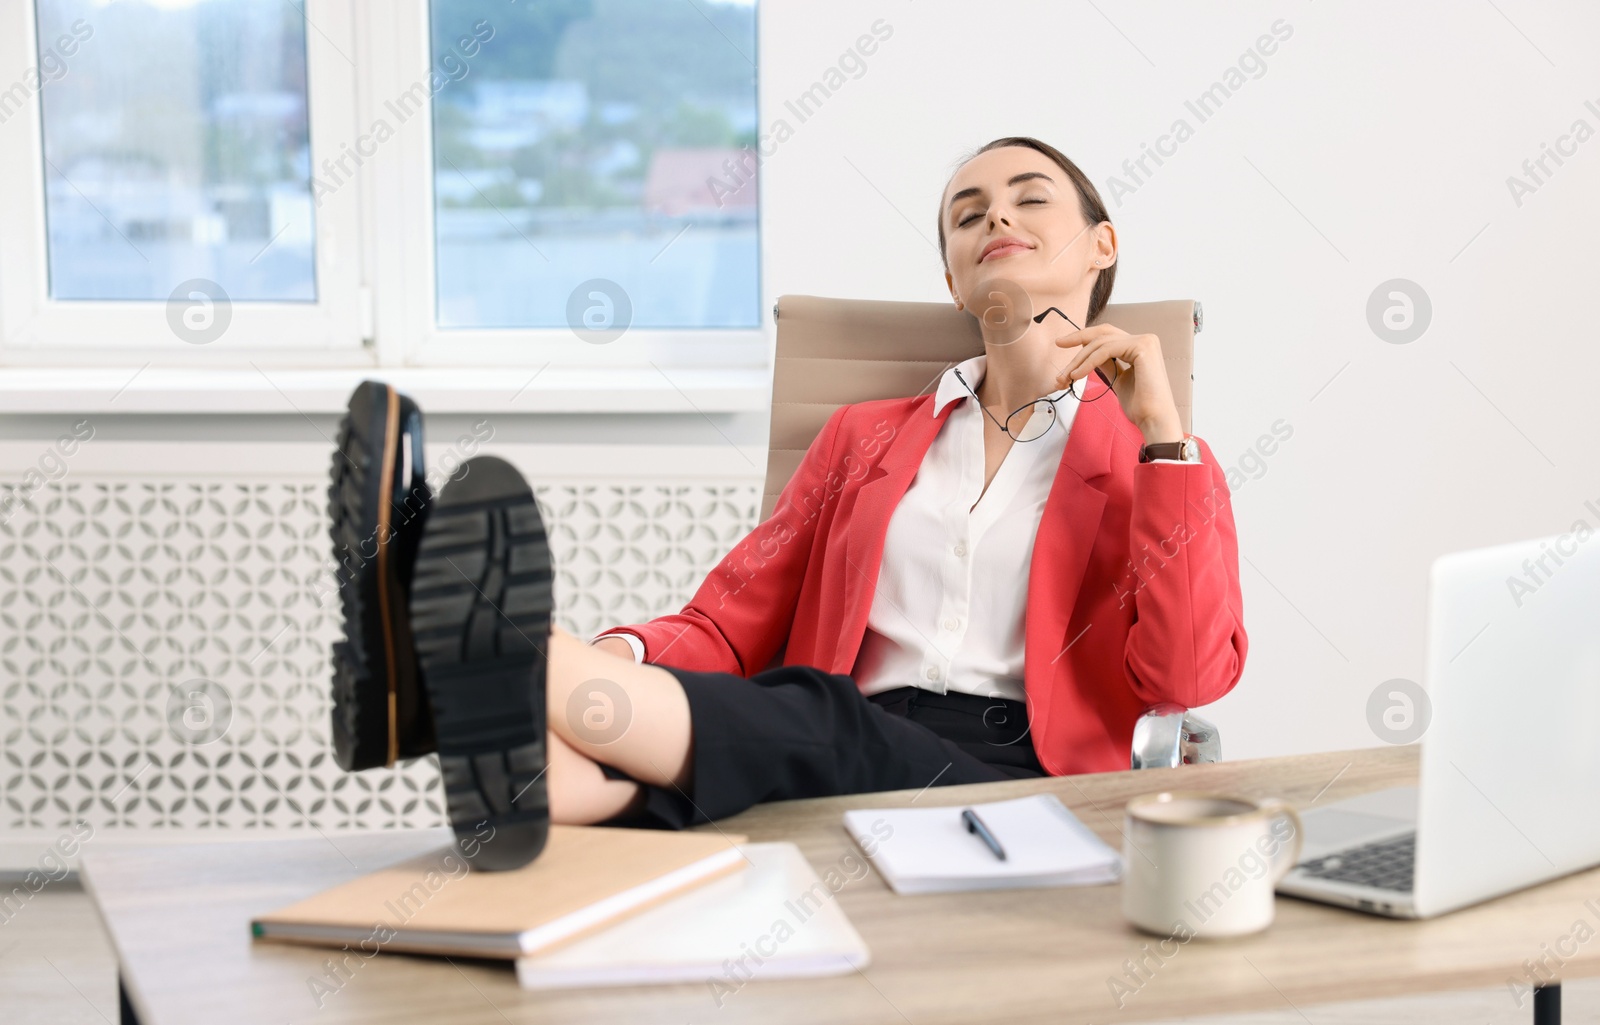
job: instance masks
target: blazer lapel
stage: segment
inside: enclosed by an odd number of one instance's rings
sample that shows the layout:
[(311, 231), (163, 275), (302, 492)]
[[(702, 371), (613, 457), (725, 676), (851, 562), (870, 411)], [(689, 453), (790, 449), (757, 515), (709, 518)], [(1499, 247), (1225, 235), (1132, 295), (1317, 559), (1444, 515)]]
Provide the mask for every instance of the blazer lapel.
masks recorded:
[(930, 413), (933, 396), (928, 394), (911, 406), (910, 411), (856, 493), (844, 539), (846, 596), (831, 672), (849, 673), (854, 666), (875, 594), (889, 522), (894, 510), (908, 489), (932, 443), (954, 404), (947, 405), (937, 418)]
[(1106, 408), (1118, 401), (1114, 395), (1101, 398), (1109, 388), (1096, 376), (1091, 376), (1086, 398), (1075, 413), (1061, 461), (1043, 510), (1030, 562), (1025, 623), (1025, 664), (1026, 686), (1034, 732), (1041, 735), (1049, 713), (1050, 683), (1066, 648), (1076, 639), (1065, 636), (1084, 579), (1089, 555), (1099, 533), (1106, 495), (1088, 482), (1109, 472), (1112, 442), (1119, 429), (1112, 418), (1122, 418), (1120, 408)]

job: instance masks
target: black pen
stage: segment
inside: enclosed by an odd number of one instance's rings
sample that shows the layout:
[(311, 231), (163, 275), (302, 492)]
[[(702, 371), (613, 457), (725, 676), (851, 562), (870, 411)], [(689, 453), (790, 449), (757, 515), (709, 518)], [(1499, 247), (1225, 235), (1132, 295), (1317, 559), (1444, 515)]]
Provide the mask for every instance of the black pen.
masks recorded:
[(998, 840), (971, 808), (962, 809), (961, 817), (968, 832), (977, 834), (999, 860), (1006, 860), (1006, 854)]

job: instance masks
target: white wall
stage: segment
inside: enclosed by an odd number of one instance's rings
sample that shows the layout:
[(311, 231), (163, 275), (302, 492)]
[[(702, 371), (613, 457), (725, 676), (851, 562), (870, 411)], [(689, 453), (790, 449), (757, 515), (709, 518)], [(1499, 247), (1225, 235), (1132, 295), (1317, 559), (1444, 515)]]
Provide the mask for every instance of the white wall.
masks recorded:
[[(764, 162), (765, 277), (772, 292), (947, 301), (936, 245), (935, 207), (957, 158), (997, 135), (1033, 134), (1065, 150), (1102, 189), (1121, 238), (1116, 301), (1191, 297), (1204, 302), (1205, 330), (1196, 340), (1195, 429), (1224, 461), (1236, 462), (1281, 417), (1294, 434), (1234, 496), (1250, 657), (1237, 690), (1205, 713), (1221, 726), (1229, 759), (1383, 744), (1365, 717), (1368, 695), (1389, 678), (1422, 679), (1427, 568), (1439, 553), (1566, 530), (1580, 517), (1600, 527), (1600, 459), (1595, 458), (1591, 392), (1599, 367), (1592, 312), (1581, 308), (1600, 268), (1600, 138), (1587, 141), (1517, 206), (1505, 182), (1581, 118), (1600, 131), (1600, 79), (1594, 75), (1600, 8), (1584, 3), (1276, 3), (1192, 4), (812, 0), (762, 6), (763, 124), (768, 124), (879, 17), (894, 31), (845, 85)], [(1382, 341), (1367, 325), (1368, 295), (1393, 277), (1418, 282), (1433, 302), (1432, 326), (1406, 345)], [(1204, 123), (1186, 109), (1281, 18), (1293, 33)], [(1133, 193), (1113, 202), (1107, 179), (1185, 116), (1195, 132)]]

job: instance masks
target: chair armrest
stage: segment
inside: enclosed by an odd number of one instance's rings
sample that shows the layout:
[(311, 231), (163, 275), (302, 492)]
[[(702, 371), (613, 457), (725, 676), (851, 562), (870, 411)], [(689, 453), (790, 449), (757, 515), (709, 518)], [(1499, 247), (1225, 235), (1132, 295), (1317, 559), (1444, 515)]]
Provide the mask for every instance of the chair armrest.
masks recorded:
[(1220, 734), (1215, 726), (1177, 703), (1162, 703), (1148, 707), (1135, 723), (1131, 754), (1131, 769), (1173, 767), (1183, 764), (1210, 763), (1220, 761)]

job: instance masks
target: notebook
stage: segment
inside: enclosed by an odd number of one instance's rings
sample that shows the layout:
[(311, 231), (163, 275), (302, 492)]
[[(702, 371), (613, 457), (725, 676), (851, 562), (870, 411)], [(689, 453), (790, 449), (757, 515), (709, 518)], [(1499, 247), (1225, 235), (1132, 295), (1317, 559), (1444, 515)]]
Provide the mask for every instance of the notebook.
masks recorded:
[[(1122, 869), (1122, 857), (1082, 823), (1054, 795), (1042, 794), (1018, 799), (964, 806), (851, 810), (843, 815), (846, 828), (896, 894), (914, 894), (971, 890), (1103, 884), (1119, 880)], [(966, 831), (960, 815), (964, 807), (972, 808), (1003, 847), (1007, 857), (1001, 861), (977, 836)]]
[(547, 953), (517, 959), (518, 981), (527, 989), (633, 985), (676, 982), (710, 982), (732, 992), (749, 979), (812, 977), (847, 974), (870, 963), (869, 950), (840, 907), (833, 890), (820, 879), (795, 844), (774, 842), (741, 845), (749, 863), (744, 870), (718, 879)]
[(252, 933), (256, 938), (372, 951), (385, 950), (507, 959), (548, 950), (718, 877), (743, 870), (747, 864), (736, 845), (746, 838), (706, 833), (553, 825), (545, 848), (535, 860), (520, 869), (496, 872), (470, 871), (457, 848), (449, 846), (366, 875), (252, 920)]

